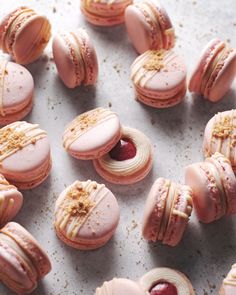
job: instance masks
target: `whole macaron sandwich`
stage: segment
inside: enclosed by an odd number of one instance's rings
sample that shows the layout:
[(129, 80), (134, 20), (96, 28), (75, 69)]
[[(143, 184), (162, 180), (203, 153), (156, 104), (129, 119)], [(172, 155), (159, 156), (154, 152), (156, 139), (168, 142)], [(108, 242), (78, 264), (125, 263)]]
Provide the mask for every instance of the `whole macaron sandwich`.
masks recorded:
[(54, 225), (56, 233), (61, 240), (71, 247), (83, 250), (92, 250), (103, 246), (111, 239), (118, 225), (120, 214), (119, 207), (116, 199), (112, 192), (103, 185), (89, 179), (88, 181), (76, 181), (62, 192), (56, 202), (55, 209), (55, 216)]
[(50, 147), (47, 134), (44, 130), (40, 129), (37, 124), (31, 124), (24, 121), (17, 121), (0, 129), (0, 172), (12, 183), (21, 189), (29, 189), (37, 186), (43, 182), (49, 175), (51, 168), (51, 158)]
[(136, 50), (141, 54), (148, 50), (158, 50), (163, 49), (168, 50), (174, 47), (175, 41), (175, 34), (173, 26), (169, 17), (166, 11), (159, 1), (149, 0), (144, 0), (144, 1), (135, 3), (127, 7), (125, 11), (125, 22), (128, 34)]
[(22, 195), (15, 186), (10, 184), (5, 178), (4, 176), (0, 174), (0, 227), (4, 226), (7, 222), (11, 221), (17, 214), (20, 210), (22, 206), (23, 202), (23, 197)]
[(140, 286), (145, 292), (145, 294), (156, 295), (195, 295), (193, 287), (190, 281), (184, 274), (179, 271), (169, 268), (163, 267), (153, 269), (140, 278), (139, 282)]
[(232, 295), (236, 294), (236, 264), (234, 264), (224, 280), (223, 281), (219, 294), (220, 295)]
[(53, 40), (53, 55), (56, 66), (60, 77), (64, 83), (68, 88), (74, 88), (82, 84), (85, 85), (93, 85), (96, 83), (98, 75), (98, 66), (97, 55), (94, 47), (86, 31), (82, 29), (78, 29), (77, 31), (71, 32), (56, 35)]
[(125, 10), (128, 5), (132, 4), (133, 0), (98, 0), (100, 1), (94, 0), (81, 0), (81, 10), (87, 21), (94, 25), (107, 27), (122, 24), (124, 21), (124, 14)]
[(230, 161), (234, 172), (236, 172), (236, 114), (236, 110), (231, 110), (229, 111), (219, 112), (210, 119), (205, 127), (203, 145), (203, 150), (205, 157), (211, 157), (214, 153), (218, 152), (222, 154), (227, 157)]
[(196, 213), (200, 221), (207, 223), (209, 223), (219, 219), (225, 215), (236, 214), (236, 179), (230, 161), (226, 157), (219, 153), (216, 153), (205, 160), (205, 162), (196, 163), (191, 165), (186, 168), (185, 179), (186, 184), (192, 188), (193, 194), (193, 202)]
[(33, 9), (23, 6), (18, 8), (17, 8), (6, 16), (5, 17), (0, 24), (0, 48), (6, 53), (10, 54), (15, 61), (20, 64), (28, 64), (38, 59), (47, 45), (51, 35), (51, 26), (48, 19), (44, 16), (37, 14)]
[(142, 232), (143, 236), (146, 240), (155, 242), (160, 241), (164, 244), (171, 246), (176, 246), (181, 240), (188, 223), (192, 210), (192, 191), (190, 187), (179, 184), (163, 178), (158, 178), (154, 183), (147, 198), (143, 216), (142, 227)]
[(12, 62), (4, 61), (0, 61), (0, 125), (5, 125), (22, 119), (31, 111), (33, 104), (34, 84), (33, 77), (27, 69), (20, 65)]
[(236, 50), (230, 47), (227, 43), (222, 41), (218, 39), (213, 39), (207, 44), (202, 53), (200, 59), (195, 68), (192, 75), (189, 85), (189, 89), (190, 91), (203, 96), (205, 98), (213, 102), (220, 101), (229, 89), (235, 77), (236, 73)]
[(134, 85), (137, 97), (138, 100), (147, 105), (157, 108), (167, 108), (176, 105), (182, 101), (186, 93), (186, 76), (187, 72), (185, 64), (182, 58), (172, 50), (168, 51), (162, 51), (149, 50), (138, 57), (131, 66), (131, 79)]
[(39, 280), (46, 276), (51, 270), (51, 264), (48, 256), (39, 244), (31, 234), (19, 224), (12, 222), (5, 225), (0, 231), (0, 280), (15, 293), (20, 295), (32, 293), (36, 288)]

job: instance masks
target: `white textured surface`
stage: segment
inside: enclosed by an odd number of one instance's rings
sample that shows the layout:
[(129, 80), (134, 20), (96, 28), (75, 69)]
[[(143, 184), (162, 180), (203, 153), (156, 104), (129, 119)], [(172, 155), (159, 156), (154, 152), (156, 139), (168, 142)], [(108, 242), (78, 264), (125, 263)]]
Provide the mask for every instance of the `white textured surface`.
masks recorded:
[[(133, 89), (129, 77), (129, 68), (136, 55), (127, 37), (124, 26), (103, 29), (94, 27), (84, 21), (79, 9), (79, 0), (16, 0), (1, 1), (1, 12), (17, 5), (23, 4), (28, 5), (48, 15), (52, 23), (54, 33), (61, 30), (75, 29), (81, 26), (87, 29), (96, 47), (100, 65), (99, 81), (95, 87), (67, 90), (58, 78), (51, 56), (51, 46), (49, 45), (43, 57), (27, 68), (33, 73), (36, 85), (35, 98), (35, 105), (32, 113), (26, 118), (30, 122), (37, 123), (48, 131), (52, 146), (53, 158), (53, 168), (50, 178), (39, 188), (24, 193), (24, 206), (16, 220), (27, 228), (47, 250), (52, 260), (53, 270), (40, 284), (38, 289), (32, 294), (44, 295), (74, 295), (93, 294), (96, 287), (115, 276), (136, 279), (152, 268), (158, 266), (166, 266), (179, 269), (189, 276), (198, 295), (217, 294), (222, 279), (236, 260), (235, 250), (236, 246), (236, 217), (227, 218), (210, 225), (200, 225), (193, 216), (183, 241), (176, 249), (158, 245), (150, 245), (141, 239), (140, 230), (142, 211), (147, 194), (153, 181), (160, 176), (183, 182), (183, 170), (186, 165), (202, 159), (202, 137), (205, 124), (216, 112), (236, 108), (236, 82), (222, 103), (212, 104), (188, 94), (186, 101), (176, 107), (166, 110), (157, 110), (146, 107), (135, 101)], [(74, 160), (63, 151), (61, 138), (64, 126), (78, 114), (98, 106), (108, 107), (110, 101), (113, 110), (118, 112), (123, 124), (137, 128), (149, 136), (155, 146), (155, 164), (152, 173), (140, 184), (124, 187), (107, 184), (117, 197), (121, 208), (121, 220), (117, 233), (107, 246), (93, 252), (80, 252), (66, 246), (56, 238), (52, 225), (54, 204), (59, 193), (76, 179), (91, 179), (104, 182), (95, 172), (91, 163)], [(231, 45), (236, 46), (235, 34), (236, 26), (236, 0), (219, 1), (211, 0), (162, 0), (172, 19), (178, 36), (176, 50), (183, 55), (190, 71), (204, 44), (214, 37), (219, 37), (226, 40), (231, 38)], [(13, 294), (1, 285), (0, 295), (8, 295)]]

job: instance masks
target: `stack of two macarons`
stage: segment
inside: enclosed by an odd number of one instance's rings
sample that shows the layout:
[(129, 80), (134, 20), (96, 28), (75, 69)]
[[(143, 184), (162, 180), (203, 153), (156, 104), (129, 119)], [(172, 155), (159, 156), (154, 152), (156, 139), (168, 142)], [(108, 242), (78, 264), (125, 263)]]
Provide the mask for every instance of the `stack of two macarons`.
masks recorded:
[(118, 184), (131, 184), (142, 180), (151, 170), (153, 162), (153, 154), (151, 142), (143, 133), (133, 128), (121, 126), (119, 118), (117, 114), (108, 109), (98, 108), (82, 114), (75, 118), (72, 122), (67, 125), (63, 135), (63, 146), (69, 154), (78, 159), (85, 160), (93, 160), (94, 166), (99, 175), (110, 182)]

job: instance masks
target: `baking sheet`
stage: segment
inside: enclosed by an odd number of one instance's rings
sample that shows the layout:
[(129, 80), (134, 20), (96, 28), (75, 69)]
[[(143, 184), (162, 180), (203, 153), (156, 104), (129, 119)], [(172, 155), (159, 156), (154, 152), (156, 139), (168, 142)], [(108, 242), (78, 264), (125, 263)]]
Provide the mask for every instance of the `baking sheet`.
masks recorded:
[[(26, 118), (29, 122), (37, 123), (48, 132), (51, 141), (53, 161), (52, 173), (46, 182), (38, 188), (24, 192), (24, 206), (15, 220), (27, 228), (45, 248), (51, 258), (53, 270), (40, 284), (34, 295), (73, 295), (94, 294), (95, 288), (113, 277), (128, 277), (135, 280), (147, 271), (157, 266), (166, 266), (176, 268), (188, 275), (191, 280), (198, 295), (217, 294), (222, 280), (232, 264), (236, 261), (236, 217), (226, 218), (209, 225), (201, 225), (193, 215), (183, 240), (177, 248), (145, 243), (140, 234), (142, 210), (149, 190), (154, 180), (161, 176), (183, 182), (184, 166), (203, 159), (201, 148), (204, 128), (206, 123), (216, 112), (236, 108), (236, 81), (223, 101), (216, 104), (209, 103), (188, 93), (185, 101), (176, 107), (165, 110), (155, 110), (140, 104), (134, 100), (134, 92), (129, 76), (131, 64), (137, 55), (128, 40), (124, 26), (109, 28), (98, 28), (86, 23), (79, 10), (79, 0), (30, 0), (26, 1), (1, 0), (1, 13), (19, 5), (27, 5), (47, 15), (51, 21), (54, 34), (59, 31), (75, 29), (79, 27), (86, 28), (96, 47), (99, 59), (100, 71), (99, 81), (95, 87), (81, 87), (74, 90), (67, 90), (59, 79), (52, 59), (51, 44), (47, 47), (44, 55), (36, 62), (27, 67), (35, 78), (35, 104), (32, 113)], [(137, 184), (123, 187), (106, 183), (97, 175), (90, 161), (79, 161), (68, 156), (62, 147), (62, 133), (66, 124), (78, 114), (99, 106), (110, 107), (119, 114), (122, 124), (136, 128), (148, 135), (154, 144), (155, 160), (153, 171), (145, 180)], [(121, 208), (121, 220), (115, 236), (106, 246), (96, 251), (84, 252), (69, 248), (57, 239), (52, 226), (55, 201), (61, 191), (77, 179), (83, 180), (90, 179), (105, 183), (117, 197)], [(232, 46), (236, 46), (235, 32), (236, 28), (236, 0), (220, 0), (165, 0), (163, 2), (175, 26), (177, 34), (176, 50), (185, 58), (189, 71), (193, 68), (194, 63), (204, 45), (213, 37), (219, 37), (230, 42)], [(0, 284), (0, 295), (14, 294)], [(0, 57), (6, 57), (1, 53)]]

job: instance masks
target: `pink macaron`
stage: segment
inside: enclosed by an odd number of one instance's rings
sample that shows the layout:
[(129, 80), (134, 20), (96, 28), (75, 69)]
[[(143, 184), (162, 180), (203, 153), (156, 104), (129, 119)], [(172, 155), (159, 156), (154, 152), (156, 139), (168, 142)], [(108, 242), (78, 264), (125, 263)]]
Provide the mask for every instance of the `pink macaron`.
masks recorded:
[(98, 75), (98, 64), (96, 52), (94, 47), (86, 31), (82, 29), (75, 30), (77, 31), (61, 34), (59, 34), (54, 37), (53, 44), (53, 55), (56, 66), (60, 77), (64, 83), (68, 88), (74, 88), (82, 84), (87, 85), (93, 85), (96, 83)]
[(9, 182), (5, 179), (3, 175), (0, 174), (0, 227), (1, 227), (14, 218), (20, 210), (22, 206), (23, 202), (23, 197), (22, 195), (14, 185), (9, 184)]
[(51, 270), (51, 264), (48, 256), (30, 233), (20, 225), (11, 221), (4, 226), (0, 231), (0, 278), (2, 282), (17, 294), (22, 295), (31, 293), (37, 286), (38, 281), (48, 274)]
[(236, 110), (229, 110), (231, 111), (218, 112), (215, 116), (211, 118), (207, 124), (204, 132), (203, 149), (205, 157), (211, 157), (216, 151), (226, 156), (231, 162), (234, 172), (236, 172), (236, 114)]
[(228, 44), (218, 39), (214, 39), (209, 42), (202, 52), (201, 57), (193, 72), (190, 82), (189, 87), (190, 91), (203, 96), (207, 99), (213, 102), (220, 101), (229, 89), (235, 77), (236, 73), (236, 50), (231, 48)]
[(148, 137), (138, 130), (133, 128), (127, 127), (122, 127), (121, 139), (117, 142), (116, 146), (103, 156), (94, 160), (93, 159), (94, 166), (98, 174), (108, 181), (112, 183), (124, 185), (135, 183), (141, 180), (147, 176), (151, 169), (153, 165), (153, 152), (152, 145)]
[(21, 65), (11, 62), (5, 61), (1, 61), (0, 64), (0, 125), (5, 125), (22, 119), (31, 111), (33, 104), (34, 83), (33, 78), (29, 71)]
[(135, 282), (131, 280), (122, 278), (115, 278), (110, 281), (106, 282), (100, 287), (96, 289), (95, 295), (145, 295), (146, 293), (141, 288), (138, 283)]
[(168, 50), (174, 46), (175, 42), (175, 34), (173, 26), (168, 15), (166, 11), (163, 7), (158, 1), (148, 0), (144, 0), (144, 1), (136, 3), (127, 7), (125, 13), (125, 21), (128, 34), (136, 50), (141, 54), (148, 50), (158, 50), (163, 49)]
[(51, 34), (51, 26), (47, 18), (43, 16), (36, 13), (33, 9), (26, 7), (19, 7), (10, 13), (4, 18), (0, 24), (0, 48), (6, 53), (10, 54), (15, 61), (20, 64), (28, 64), (34, 61), (39, 58), (47, 44), (50, 38)]
[(95, 25), (100, 26), (106, 26), (104, 27), (118, 25), (124, 22), (124, 14), (125, 10), (128, 5), (132, 4), (133, 0), (111, 0), (113, 1), (106, 0), (102, 1), (90, 0), (81, 0), (81, 10), (87, 21)]
[(186, 67), (182, 58), (173, 51), (156, 51), (150, 50), (138, 57), (131, 66), (131, 79), (134, 85), (136, 91), (137, 99), (147, 105), (157, 108), (165, 108), (173, 106), (181, 102), (185, 96), (186, 90)]
[(76, 181), (62, 192), (56, 202), (55, 211), (55, 216), (54, 225), (57, 236), (65, 243), (70, 246), (82, 250), (92, 250), (103, 246), (111, 239), (118, 225), (120, 214), (119, 207), (116, 199), (112, 192), (108, 189), (103, 184), (99, 184), (94, 181), (89, 180), (87, 181)]
[(140, 278), (139, 282), (140, 286), (145, 292), (145, 294), (156, 295), (195, 295), (193, 287), (190, 281), (184, 274), (179, 271), (164, 267), (160, 267), (162, 268), (157, 268), (153, 269)]
[(224, 280), (223, 281), (219, 294), (220, 295), (235, 295), (236, 293), (236, 264), (234, 264)]
[(63, 136), (63, 145), (66, 151), (72, 156), (76, 158), (86, 160), (91, 159), (95, 159), (102, 156), (111, 150), (117, 143), (120, 139), (121, 135), (121, 127), (118, 115), (110, 110), (106, 109), (100, 107), (84, 113), (75, 118), (73, 121), (66, 126)]
[(200, 221), (207, 223), (209, 223), (219, 219), (225, 215), (234, 214), (236, 213), (236, 179), (230, 161), (226, 157), (219, 153), (215, 153), (211, 158), (207, 158), (205, 162), (193, 164), (187, 167), (185, 176), (186, 182), (193, 190), (193, 202), (196, 213)]
[(49, 175), (51, 168), (51, 158), (50, 147), (46, 132), (39, 128), (38, 124), (32, 124), (22, 121), (18, 121), (8, 125), (0, 129), (0, 172), (12, 183), (21, 189), (27, 189), (35, 187), (42, 183)]
[(142, 230), (143, 237), (147, 240), (155, 242), (160, 241), (164, 244), (171, 246), (176, 246), (180, 241), (187, 226), (192, 210), (192, 191), (190, 187), (178, 184), (169, 180), (162, 178), (158, 178), (153, 185), (146, 201), (143, 217)]

